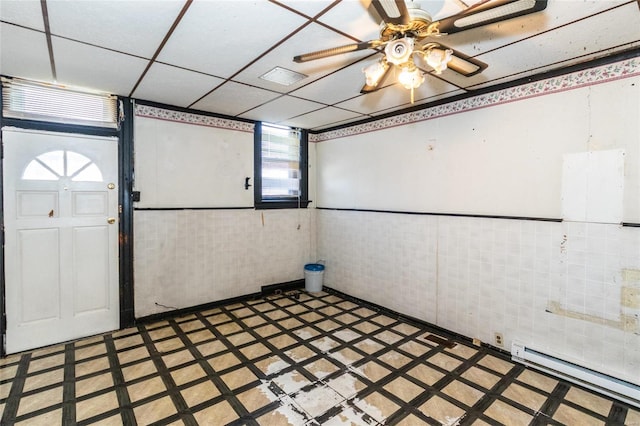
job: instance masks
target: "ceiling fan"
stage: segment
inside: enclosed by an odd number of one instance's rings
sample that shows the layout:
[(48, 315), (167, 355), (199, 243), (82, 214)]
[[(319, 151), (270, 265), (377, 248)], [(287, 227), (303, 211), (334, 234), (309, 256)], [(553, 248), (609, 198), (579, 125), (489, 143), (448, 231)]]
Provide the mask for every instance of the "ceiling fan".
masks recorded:
[(459, 13), (434, 22), (429, 14), (412, 1), (409, 8), (404, 0), (372, 0), (371, 4), (382, 20), (379, 39), (340, 46), (295, 56), (293, 60), (298, 63), (310, 61), (359, 50), (374, 49), (385, 54), (381, 59), (365, 68), (365, 83), (360, 93), (368, 93), (380, 89), (393, 68), (398, 67), (401, 71), (398, 77), (399, 82), (406, 88), (411, 90), (411, 102), (413, 103), (413, 91), (423, 83), (425, 73), (433, 71), (437, 75), (447, 68), (466, 77), (478, 74), (486, 68), (487, 64), (441, 44), (440, 39), (448, 34), (459, 32), (540, 11), (546, 8), (548, 0), (482, 0)]

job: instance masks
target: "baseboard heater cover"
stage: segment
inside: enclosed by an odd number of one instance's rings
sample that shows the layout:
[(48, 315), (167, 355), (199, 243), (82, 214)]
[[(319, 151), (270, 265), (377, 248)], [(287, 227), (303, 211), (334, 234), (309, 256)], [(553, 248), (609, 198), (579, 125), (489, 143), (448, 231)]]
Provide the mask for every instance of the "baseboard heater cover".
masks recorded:
[(627, 403), (636, 407), (640, 407), (640, 386), (630, 382), (584, 367), (538, 351), (528, 347), (521, 343), (513, 342), (511, 352), (512, 360), (559, 377), (587, 388)]

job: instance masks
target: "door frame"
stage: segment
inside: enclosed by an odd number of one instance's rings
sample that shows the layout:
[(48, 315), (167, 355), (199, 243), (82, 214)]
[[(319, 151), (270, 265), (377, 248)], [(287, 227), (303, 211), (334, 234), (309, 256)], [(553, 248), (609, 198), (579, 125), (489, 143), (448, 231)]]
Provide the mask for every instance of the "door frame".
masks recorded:
[[(2, 98), (0, 95), (0, 128), (7, 127), (63, 133), (71, 133), (95, 136), (118, 137), (118, 194), (119, 216), (119, 286), (120, 330), (135, 325), (134, 305), (133, 258), (133, 203), (132, 199), (133, 173), (133, 100), (129, 98), (118, 98), (120, 123), (117, 129), (56, 123), (12, 118), (7, 118), (2, 115)], [(5, 247), (4, 222), (2, 220), (0, 236), (0, 333), (2, 337), (0, 344), (0, 356), (5, 356), (6, 336), (5, 263)], [(4, 212), (3, 199), (3, 166), (0, 160), (0, 211)], [(0, 150), (2, 149), (2, 137), (0, 131)], [(4, 153), (0, 151), (0, 158), (4, 158)]]

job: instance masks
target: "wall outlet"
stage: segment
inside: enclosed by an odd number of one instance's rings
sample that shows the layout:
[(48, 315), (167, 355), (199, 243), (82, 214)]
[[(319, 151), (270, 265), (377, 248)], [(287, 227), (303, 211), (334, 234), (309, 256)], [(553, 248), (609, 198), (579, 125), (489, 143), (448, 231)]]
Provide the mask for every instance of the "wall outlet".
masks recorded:
[(494, 342), (495, 346), (500, 347), (500, 348), (504, 347), (504, 341), (502, 333), (500, 333), (496, 332), (494, 335)]

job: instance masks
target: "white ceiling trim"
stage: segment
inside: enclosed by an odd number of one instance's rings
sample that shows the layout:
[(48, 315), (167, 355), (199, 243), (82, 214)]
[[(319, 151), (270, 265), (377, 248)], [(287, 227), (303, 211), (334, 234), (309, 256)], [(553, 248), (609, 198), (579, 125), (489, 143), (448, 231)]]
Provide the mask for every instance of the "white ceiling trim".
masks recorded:
[(640, 57), (629, 59), (530, 83), (512, 87), (424, 109), (339, 129), (309, 135), (309, 142), (320, 142), (384, 129), (478, 109), (526, 99), (538, 96), (551, 94), (620, 79), (640, 76)]

